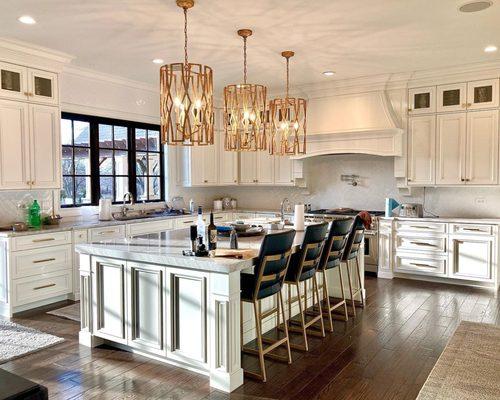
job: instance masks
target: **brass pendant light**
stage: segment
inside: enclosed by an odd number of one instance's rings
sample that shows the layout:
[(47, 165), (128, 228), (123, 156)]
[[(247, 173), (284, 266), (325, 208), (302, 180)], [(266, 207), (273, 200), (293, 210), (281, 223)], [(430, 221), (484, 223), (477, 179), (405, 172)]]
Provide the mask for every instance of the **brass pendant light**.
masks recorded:
[(280, 54), (286, 59), (286, 94), (285, 98), (277, 98), (270, 101), (270, 142), (269, 153), (275, 155), (294, 155), (306, 153), (306, 100), (302, 98), (289, 97), (289, 59), (294, 56), (294, 51), (284, 51)]
[(196, 145), (210, 145), (214, 143), (213, 81), (213, 73), (211, 68), (207, 66), (188, 62), (187, 43), (188, 39), (187, 30), (187, 11), (194, 6), (194, 0), (176, 0), (176, 5), (184, 10), (184, 35), (185, 39), (184, 52), (185, 57), (184, 62), (163, 65), (160, 69), (160, 82), (161, 94), (160, 98), (161, 132), (163, 144), (191, 146)]
[(225, 149), (229, 151), (248, 151), (267, 150), (266, 128), (267, 110), (266, 98), (267, 94), (267, 89), (264, 85), (247, 83), (247, 38), (252, 35), (251, 29), (241, 29), (237, 31), (239, 36), (243, 38), (244, 50), (244, 80), (242, 84), (233, 84), (229, 85), (224, 88), (224, 115), (225, 137)]

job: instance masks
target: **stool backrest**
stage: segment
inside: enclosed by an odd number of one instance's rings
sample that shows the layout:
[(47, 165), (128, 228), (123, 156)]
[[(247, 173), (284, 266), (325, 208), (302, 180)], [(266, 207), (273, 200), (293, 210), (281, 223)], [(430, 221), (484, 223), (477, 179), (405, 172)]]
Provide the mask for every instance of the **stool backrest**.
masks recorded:
[(259, 291), (269, 286), (278, 285), (282, 287), (290, 259), (292, 246), (295, 236), (295, 230), (288, 230), (283, 232), (267, 234), (262, 243), (255, 271), (256, 278), (256, 284), (254, 294), (256, 299)]
[(326, 239), (328, 228), (328, 222), (323, 222), (321, 223), (307, 226), (305, 232), (303, 242), (299, 251), (300, 263), (297, 277), (300, 277), (304, 273), (312, 269), (317, 270), (321, 258), (322, 252)]
[(348, 238), (346, 248), (342, 257), (343, 261), (349, 260), (357, 257), (359, 250), (360, 246), (364, 239), (364, 234), (365, 228), (362, 219), (358, 216), (356, 216), (353, 223), (351, 231)]
[(326, 269), (333, 264), (340, 261), (345, 250), (350, 232), (351, 232), (354, 220), (353, 218), (344, 218), (346, 219), (333, 220), (331, 224), (327, 240), (324, 247), (319, 268), (320, 270)]

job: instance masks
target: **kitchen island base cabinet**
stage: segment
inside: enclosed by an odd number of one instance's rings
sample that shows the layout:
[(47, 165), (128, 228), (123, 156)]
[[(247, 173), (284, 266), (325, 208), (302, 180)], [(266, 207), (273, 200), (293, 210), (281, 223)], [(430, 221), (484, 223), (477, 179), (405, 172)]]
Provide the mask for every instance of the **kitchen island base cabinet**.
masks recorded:
[(230, 393), (243, 383), (243, 371), (240, 364), (240, 316), (239, 271), (227, 273), (204, 272), (152, 264), (145, 264), (109, 258), (80, 254), (81, 312), (81, 330), (79, 336), (80, 344), (91, 347), (107, 342), (154, 359), (179, 366), (209, 376), (211, 387)]

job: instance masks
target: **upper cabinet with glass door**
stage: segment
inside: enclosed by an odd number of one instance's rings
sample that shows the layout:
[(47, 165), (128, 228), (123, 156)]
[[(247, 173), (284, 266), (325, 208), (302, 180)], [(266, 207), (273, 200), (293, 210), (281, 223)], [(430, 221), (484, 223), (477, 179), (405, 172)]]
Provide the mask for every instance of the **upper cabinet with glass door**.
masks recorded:
[(58, 97), (58, 89), (57, 74), (49, 72), (8, 63), (0, 63), (0, 96), (4, 98), (28, 101), (32, 102), (57, 105), (59, 100)]
[(437, 87), (437, 112), (451, 112), (462, 111), (467, 108), (467, 83), (456, 83), (458, 84), (441, 85)]
[(414, 88), (409, 90), (409, 97), (408, 102), (409, 106), (408, 111), (410, 115), (414, 115), (432, 113), (436, 111), (436, 86), (430, 86), (432, 87)]
[(469, 110), (489, 108), (499, 107), (499, 79), (489, 79), (485, 80), (468, 82), (467, 87), (467, 107)]

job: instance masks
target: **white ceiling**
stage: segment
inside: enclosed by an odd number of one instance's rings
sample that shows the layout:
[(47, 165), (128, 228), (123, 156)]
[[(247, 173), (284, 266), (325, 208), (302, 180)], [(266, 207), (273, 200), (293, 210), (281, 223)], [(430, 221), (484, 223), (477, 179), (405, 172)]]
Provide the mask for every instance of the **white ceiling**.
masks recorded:
[[(292, 62), (292, 84), (312, 83), (332, 79), (341, 79), (387, 73), (404, 72), (493, 60), (500, 57), (500, 53), (486, 54), (482, 49), (489, 44), (500, 44), (500, 0), (487, 10), (472, 14), (461, 14), (456, 8), (466, 0), (196, 0), (196, 6), (189, 12), (190, 60), (210, 65), (213, 69), (216, 86), (240, 82), (242, 74), (242, 42), (235, 32), (238, 28), (250, 28), (255, 31), (248, 44), (249, 68), (249, 82), (262, 83), (272, 87), (283, 83), (284, 65), (280, 52), (290, 48), (297, 53)], [(0, 0), (0, 36), (21, 40), (76, 55), (75, 65), (152, 84), (158, 82), (158, 66), (150, 62), (154, 58), (162, 58), (167, 62), (178, 62), (183, 60), (183, 16), (173, 0)], [(16, 18), (24, 14), (32, 15), (39, 23), (30, 26), (19, 23)], [(327, 78), (320, 73), (329, 69), (337, 71), (335, 78)]]

